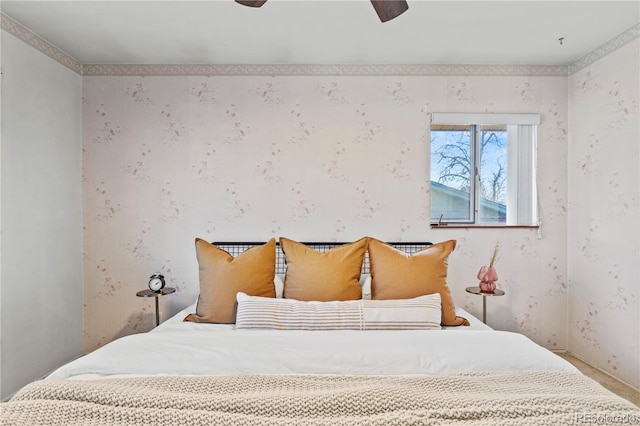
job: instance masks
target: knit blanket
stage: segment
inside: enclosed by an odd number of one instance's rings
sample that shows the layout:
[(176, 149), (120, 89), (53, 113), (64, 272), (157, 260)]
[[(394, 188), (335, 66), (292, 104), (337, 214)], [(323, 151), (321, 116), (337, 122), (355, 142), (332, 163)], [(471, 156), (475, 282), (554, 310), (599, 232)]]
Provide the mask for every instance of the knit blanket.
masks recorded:
[(455, 424), (548, 425), (592, 423), (600, 416), (626, 420), (624, 424), (639, 424), (640, 409), (606, 390), (592, 380), (578, 373), (522, 372), (495, 372), (436, 376), (432, 375), (389, 376), (303, 375), (162, 376), (87, 380), (42, 380), (26, 386), (7, 403), (0, 404), (0, 422), (3, 426), (16, 425), (227, 425), (405, 425)]

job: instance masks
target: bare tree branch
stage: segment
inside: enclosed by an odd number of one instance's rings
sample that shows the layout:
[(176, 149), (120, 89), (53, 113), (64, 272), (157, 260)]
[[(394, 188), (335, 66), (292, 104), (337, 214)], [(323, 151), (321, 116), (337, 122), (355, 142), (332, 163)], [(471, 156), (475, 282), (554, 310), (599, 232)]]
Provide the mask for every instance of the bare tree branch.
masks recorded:
[[(445, 143), (434, 152), (437, 164), (443, 165), (438, 177), (438, 182), (445, 184), (455, 184), (458, 190), (468, 192), (470, 187), (474, 169), (471, 158), (470, 136), (468, 131), (454, 131), (447, 132), (449, 137), (445, 139)], [(492, 171), (492, 175), (480, 180), (481, 192), (484, 198), (497, 202), (503, 199), (506, 191), (506, 168), (498, 160), (496, 169)], [(482, 131), (480, 145), (480, 160), (481, 170), (485, 169), (485, 160), (483, 156), (489, 146), (497, 148), (504, 148), (505, 142), (501, 132), (489, 131)], [(455, 139), (450, 141), (453, 135)]]

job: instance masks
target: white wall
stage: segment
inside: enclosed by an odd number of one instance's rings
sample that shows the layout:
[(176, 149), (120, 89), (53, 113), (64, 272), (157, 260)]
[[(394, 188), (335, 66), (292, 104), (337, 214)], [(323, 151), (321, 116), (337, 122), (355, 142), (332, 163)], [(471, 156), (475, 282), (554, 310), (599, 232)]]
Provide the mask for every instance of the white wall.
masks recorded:
[(0, 397), (5, 398), (27, 383), (47, 373), (61, 364), (82, 354), (82, 326), (81, 187), (81, 77), (3, 30), (1, 43), (2, 65), (2, 93), (1, 166), (1, 275), (0, 312), (1, 359)]
[(640, 38), (631, 42), (570, 76), (569, 81), (569, 169), (568, 271), (570, 278), (568, 331), (570, 351), (637, 388), (640, 388), (640, 134)]

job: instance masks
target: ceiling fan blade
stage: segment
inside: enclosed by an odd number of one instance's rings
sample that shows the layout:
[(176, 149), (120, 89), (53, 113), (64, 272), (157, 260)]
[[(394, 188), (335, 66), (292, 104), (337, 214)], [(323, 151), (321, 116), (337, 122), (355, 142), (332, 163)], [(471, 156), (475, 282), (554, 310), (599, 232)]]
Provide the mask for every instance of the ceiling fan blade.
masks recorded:
[(238, 3), (246, 6), (258, 8), (262, 6), (268, 0), (234, 0)]
[(403, 13), (408, 10), (408, 6), (407, 1), (403, 0), (370, 0), (373, 6), (381, 21), (381, 22), (385, 22), (395, 18)]

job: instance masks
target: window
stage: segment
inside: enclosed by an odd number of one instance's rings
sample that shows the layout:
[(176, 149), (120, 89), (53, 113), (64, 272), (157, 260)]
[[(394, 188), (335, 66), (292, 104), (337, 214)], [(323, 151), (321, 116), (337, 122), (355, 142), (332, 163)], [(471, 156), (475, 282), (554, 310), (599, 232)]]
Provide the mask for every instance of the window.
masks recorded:
[(431, 223), (494, 225), (536, 225), (538, 220), (535, 178), (536, 137), (539, 114), (473, 114), (433, 113), (431, 127)]

